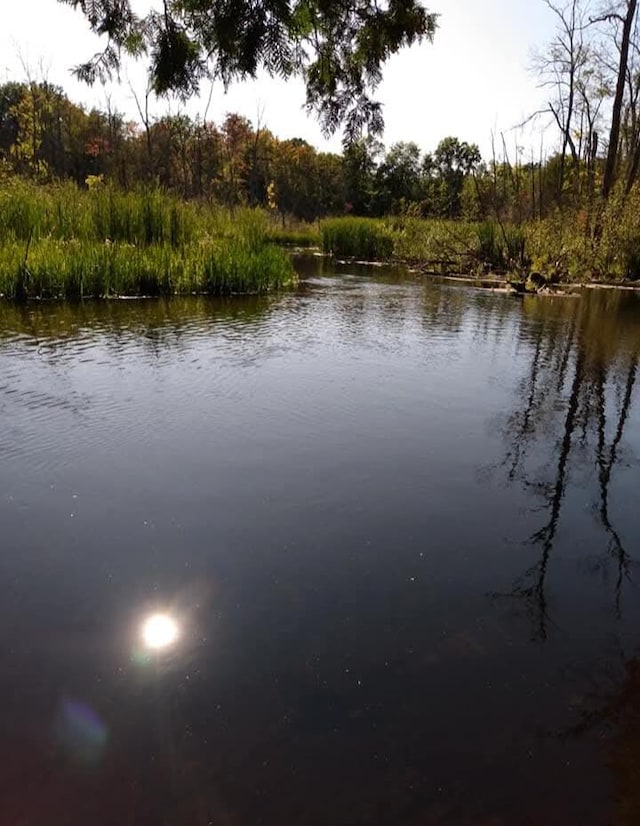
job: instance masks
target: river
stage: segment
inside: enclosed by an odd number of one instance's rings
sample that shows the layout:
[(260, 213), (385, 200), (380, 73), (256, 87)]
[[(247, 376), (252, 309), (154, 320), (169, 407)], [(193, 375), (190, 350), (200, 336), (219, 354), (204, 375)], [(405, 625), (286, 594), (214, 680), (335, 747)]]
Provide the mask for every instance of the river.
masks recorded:
[[(0, 305), (0, 820), (4, 826), (366, 826), (615, 826), (640, 823), (640, 604), (637, 587), (640, 466), (640, 298), (630, 293), (590, 290), (577, 297), (515, 297), (417, 279), (397, 271), (338, 269), (311, 259), (299, 261), (303, 278), (297, 291), (263, 298), (146, 300)], [(177, 639), (164, 650), (147, 649), (139, 625), (156, 611), (176, 622)]]

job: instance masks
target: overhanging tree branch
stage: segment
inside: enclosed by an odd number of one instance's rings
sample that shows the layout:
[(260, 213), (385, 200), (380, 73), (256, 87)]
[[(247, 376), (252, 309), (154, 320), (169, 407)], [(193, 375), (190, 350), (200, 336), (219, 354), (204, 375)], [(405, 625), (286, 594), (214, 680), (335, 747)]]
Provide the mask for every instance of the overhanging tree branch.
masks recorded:
[(108, 53), (78, 67), (77, 73), (89, 83), (117, 72), (123, 52), (137, 57), (146, 52), (150, 58), (149, 72), (156, 94), (176, 93), (185, 97), (195, 93), (204, 77), (217, 79), (227, 85), (233, 80), (256, 76), (259, 70), (281, 77), (302, 76), (307, 88), (307, 108), (316, 112), (326, 133), (333, 133), (342, 125), (348, 138), (355, 138), (365, 129), (375, 133), (383, 128), (381, 105), (370, 97), (382, 78), (382, 68), (390, 56), (405, 47), (434, 37), (438, 15), (428, 12), (418, 0), (331, 0), (292, 0), (163, 0), (161, 13), (153, 11), (141, 19), (134, 15), (129, 0), (58, 0), (82, 11), (94, 33), (109, 37)]

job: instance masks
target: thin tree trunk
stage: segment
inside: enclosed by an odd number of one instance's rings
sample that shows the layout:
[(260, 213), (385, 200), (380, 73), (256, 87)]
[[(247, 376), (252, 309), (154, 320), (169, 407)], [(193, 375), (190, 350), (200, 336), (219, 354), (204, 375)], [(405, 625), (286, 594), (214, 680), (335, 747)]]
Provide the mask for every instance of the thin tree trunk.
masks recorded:
[(616, 89), (612, 112), (612, 117), (608, 151), (603, 181), (602, 193), (604, 198), (608, 198), (614, 183), (619, 149), (621, 118), (628, 62), (631, 33), (637, 9), (637, 0), (628, 0), (627, 12), (624, 20), (620, 53), (620, 59)]

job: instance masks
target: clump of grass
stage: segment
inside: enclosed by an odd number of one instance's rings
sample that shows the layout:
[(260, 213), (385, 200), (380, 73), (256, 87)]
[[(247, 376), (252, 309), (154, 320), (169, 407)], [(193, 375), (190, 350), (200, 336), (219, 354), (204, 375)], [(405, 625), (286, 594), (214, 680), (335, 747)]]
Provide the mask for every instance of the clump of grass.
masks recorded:
[(373, 219), (350, 217), (330, 219), (321, 222), (320, 228), (322, 237), (322, 244), (324, 252), (335, 257), (344, 257), (370, 261), (387, 260), (392, 257), (394, 250), (393, 238), (383, 221)]
[(0, 242), (12, 239), (20, 239), (25, 241), (32, 236), (39, 237), (46, 232), (51, 220), (48, 214), (50, 207), (47, 198), (37, 196), (37, 188), (19, 179), (10, 179), (8, 183), (0, 189)]
[(494, 269), (501, 270), (505, 269), (514, 270), (520, 273), (526, 271), (530, 263), (530, 259), (527, 253), (527, 239), (524, 227), (512, 224), (501, 224), (494, 220), (489, 219), (477, 224), (478, 257), (482, 263)]
[(322, 236), (318, 230), (311, 227), (307, 229), (303, 228), (293, 229), (270, 229), (267, 236), (270, 243), (282, 246), (305, 248), (320, 247), (322, 243)]
[(179, 202), (156, 189), (142, 190), (128, 194), (109, 187), (88, 193), (85, 199), (93, 221), (86, 236), (87, 240), (108, 240), (139, 245), (166, 244), (178, 247), (190, 242), (195, 234), (193, 210), (187, 205)]
[(477, 231), (478, 251), (480, 259), (482, 262), (494, 268), (500, 269), (504, 267), (505, 261), (505, 255), (504, 242), (500, 228), (496, 221), (492, 220), (485, 220), (478, 224)]
[(9, 298), (70, 298), (157, 295), (200, 293), (223, 295), (238, 293), (260, 293), (288, 286), (296, 279), (290, 259), (284, 251), (265, 245), (258, 249), (238, 240), (221, 243), (192, 244), (179, 251), (168, 244), (140, 246), (119, 243), (103, 244), (88, 242), (43, 239), (33, 243), (25, 262), (24, 245), (15, 241), (0, 245), (0, 293)]
[(265, 246), (259, 251), (249, 249), (245, 244), (236, 242), (222, 245), (207, 252), (204, 257), (201, 287), (199, 291), (217, 295), (223, 295), (233, 293), (261, 293), (273, 289), (280, 289), (291, 283), (295, 278), (290, 259), (283, 251), (271, 246)]
[(515, 225), (507, 225), (504, 230), (505, 249), (507, 266), (520, 272), (526, 271), (530, 264), (530, 259), (527, 253), (526, 235), (523, 227)]
[(126, 193), (111, 187), (97, 188), (91, 191), (81, 191), (72, 183), (59, 184), (45, 187), (19, 180), (12, 180), (0, 190), (0, 240), (25, 240), (32, 235), (35, 240), (48, 237), (63, 240), (103, 241), (108, 240), (136, 244), (168, 243), (175, 247), (191, 242), (195, 238), (197, 217), (194, 205), (184, 203), (158, 189), (144, 189)]
[(210, 293), (215, 294), (256, 293), (283, 287), (296, 279), (290, 256), (270, 244), (268, 216), (258, 210), (239, 210), (233, 214), (214, 207), (183, 202), (155, 188), (126, 193), (106, 186), (82, 192), (73, 183), (43, 187), (15, 179), (0, 189), (0, 293), (11, 298), (80, 298), (90, 296), (139, 295), (167, 295), (177, 293)]

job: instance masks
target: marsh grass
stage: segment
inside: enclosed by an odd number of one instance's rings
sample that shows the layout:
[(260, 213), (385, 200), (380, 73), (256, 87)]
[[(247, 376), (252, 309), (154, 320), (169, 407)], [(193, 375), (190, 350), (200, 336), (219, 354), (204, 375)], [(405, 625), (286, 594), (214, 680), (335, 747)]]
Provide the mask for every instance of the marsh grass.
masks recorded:
[(477, 237), (479, 248), (479, 254), (482, 261), (494, 268), (502, 269), (505, 265), (505, 246), (499, 225), (495, 220), (485, 220), (477, 225)]
[(268, 233), (268, 238), (271, 243), (278, 245), (287, 247), (306, 248), (320, 248), (322, 245), (322, 236), (320, 231), (316, 225), (308, 225), (294, 228), (271, 228)]
[(394, 242), (391, 234), (383, 221), (374, 219), (350, 217), (323, 220), (320, 225), (323, 251), (327, 254), (336, 257), (350, 258), (369, 261), (382, 261), (390, 259), (393, 255), (394, 249)]
[(413, 263), (419, 263), (458, 272), (468, 271), (479, 258), (479, 245), (476, 224), (471, 222), (423, 218), (407, 215), (376, 219), (346, 217), (327, 220), (320, 223), (324, 252), (332, 256), (374, 261), (381, 261), (393, 259)]
[(296, 281), (290, 257), (271, 243), (268, 217), (259, 211), (247, 209), (230, 212), (208, 205), (185, 203), (156, 189), (126, 193), (107, 187), (85, 192), (68, 183), (43, 188), (15, 179), (0, 189), (0, 294), (12, 298), (79, 298), (91, 296), (148, 295), (203, 292), (215, 294), (252, 293), (282, 288)]
[(480, 222), (435, 219), (404, 215), (378, 219), (339, 218), (321, 222), (324, 251), (335, 256), (357, 258), (374, 261), (393, 259), (422, 265), (425, 270), (465, 274), (480, 274), (487, 267), (496, 270), (510, 269), (519, 272), (530, 265), (525, 228), (511, 224), (500, 224), (492, 219)]
[(93, 242), (65, 241), (45, 239), (32, 244), (26, 263), (24, 246), (16, 242), (0, 245), (0, 293), (9, 298), (69, 298), (207, 293), (217, 295), (240, 293), (258, 293), (289, 286), (295, 278), (289, 258), (284, 251), (267, 245), (257, 249), (237, 240), (220, 243), (195, 243), (178, 250), (167, 244), (142, 247), (120, 243), (100, 244)]

